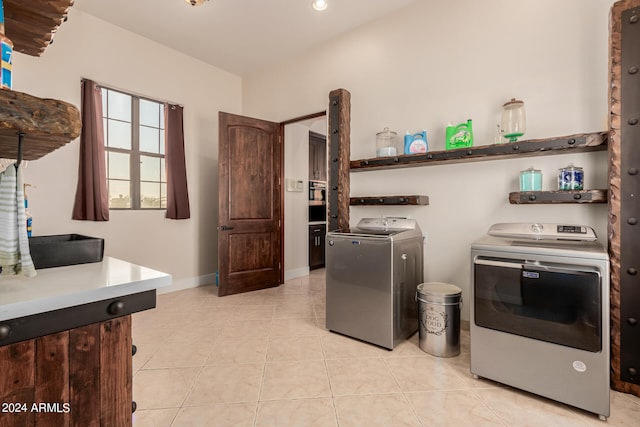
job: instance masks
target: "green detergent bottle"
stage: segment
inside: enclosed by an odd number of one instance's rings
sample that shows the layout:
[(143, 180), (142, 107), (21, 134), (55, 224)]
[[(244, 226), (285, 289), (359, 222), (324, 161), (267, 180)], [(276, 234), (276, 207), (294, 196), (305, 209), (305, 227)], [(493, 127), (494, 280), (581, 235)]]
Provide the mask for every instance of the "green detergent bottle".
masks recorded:
[(449, 124), (446, 129), (446, 150), (470, 147), (473, 145), (473, 140), (472, 121), (470, 118), (466, 123), (462, 123), (456, 126)]

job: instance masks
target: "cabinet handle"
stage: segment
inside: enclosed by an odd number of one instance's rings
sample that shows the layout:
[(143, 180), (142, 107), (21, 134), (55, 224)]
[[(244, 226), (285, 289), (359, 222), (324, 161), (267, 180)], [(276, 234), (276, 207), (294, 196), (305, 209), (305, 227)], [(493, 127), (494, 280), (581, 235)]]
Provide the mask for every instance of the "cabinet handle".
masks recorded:
[(9, 337), (11, 330), (10, 326), (5, 324), (1, 324), (3, 325), (0, 325), (0, 340), (3, 340)]
[(107, 310), (109, 314), (114, 315), (122, 314), (124, 311), (125, 307), (123, 302), (121, 301), (115, 301), (109, 305)]

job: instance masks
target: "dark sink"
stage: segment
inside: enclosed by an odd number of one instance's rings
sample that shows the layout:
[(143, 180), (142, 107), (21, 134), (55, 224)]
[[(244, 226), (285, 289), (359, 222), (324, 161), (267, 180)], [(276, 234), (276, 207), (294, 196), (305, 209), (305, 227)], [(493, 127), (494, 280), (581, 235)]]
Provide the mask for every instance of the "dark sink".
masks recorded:
[(104, 239), (91, 237), (77, 234), (66, 234), (62, 235), (41, 236), (29, 237), (30, 252), (35, 268), (39, 269), (80, 264), (98, 262), (102, 262), (104, 251)]

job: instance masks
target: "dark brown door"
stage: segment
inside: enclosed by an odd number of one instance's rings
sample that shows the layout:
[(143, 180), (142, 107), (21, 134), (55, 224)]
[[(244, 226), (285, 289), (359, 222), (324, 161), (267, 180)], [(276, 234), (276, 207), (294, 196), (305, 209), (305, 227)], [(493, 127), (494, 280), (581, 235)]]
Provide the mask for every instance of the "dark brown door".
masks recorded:
[(219, 112), (219, 195), (218, 252), (219, 284), (218, 295), (222, 296), (277, 286), (281, 281), (283, 241), (281, 222), (282, 216), (281, 178), (282, 172), (282, 141), (280, 135), (280, 124), (257, 119)]

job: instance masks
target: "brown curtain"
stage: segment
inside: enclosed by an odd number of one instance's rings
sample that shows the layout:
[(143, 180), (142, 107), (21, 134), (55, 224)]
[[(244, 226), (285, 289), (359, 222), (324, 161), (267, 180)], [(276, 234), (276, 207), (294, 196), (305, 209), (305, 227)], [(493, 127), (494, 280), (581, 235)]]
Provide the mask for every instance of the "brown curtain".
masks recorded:
[(172, 219), (186, 219), (190, 218), (190, 213), (185, 161), (183, 122), (183, 107), (178, 105), (173, 105), (165, 104), (165, 158), (167, 181), (167, 202), (166, 217)]
[(102, 96), (100, 88), (93, 81), (83, 80), (81, 86), (82, 129), (80, 139), (79, 173), (75, 201), (72, 218), (76, 220), (109, 221), (108, 197), (106, 175), (102, 105)]

